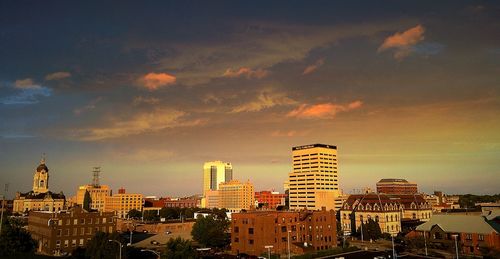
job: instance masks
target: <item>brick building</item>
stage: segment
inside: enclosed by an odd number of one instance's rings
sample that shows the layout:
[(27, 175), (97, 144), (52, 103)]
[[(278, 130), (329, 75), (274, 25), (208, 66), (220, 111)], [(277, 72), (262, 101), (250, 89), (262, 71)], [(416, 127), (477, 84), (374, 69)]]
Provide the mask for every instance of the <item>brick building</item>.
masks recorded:
[(290, 240), (290, 250), (291, 254), (302, 254), (308, 251), (315, 251), (331, 249), (336, 246), (336, 220), (334, 211), (324, 209), (317, 211), (255, 211), (232, 214), (231, 231), (231, 248), (233, 254), (244, 253), (257, 256), (267, 252), (266, 246), (273, 245), (271, 253), (284, 255), (288, 253), (288, 243)]
[(46, 211), (31, 211), (28, 218), (28, 230), (32, 236), (38, 243), (37, 250), (43, 254), (54, 255), (60, 255), (64, 253), (70, 253), (78, 247), (84, 247), (89, 240), (94, 236), (96, 232), (106, 232), (111, 233), (116, 231), (116, 221), (114, 217), (114, 213), (94, 212), (88, 212), (79, 207), (74, 207), (69, 210), (55, 213)]
[(404, 179), (382, 179), (376, 184), (377, 192), (377, 193), (392, 194), (414, 194), (418, 193), (418, 188), (416, 183), (411, 183)]
[(262, 191), (258, 192), (255, 192), (255, 200), (259, 205), (262, 204), (262, 208), (269, 209), (276, 209), (277, 206), (281, 205), (285, 205), (285, 202), (286, 194), (280, 194), (279, 192), (269, 191)]
[(481, 255), (485, 250), (493, 248), (500, 249), (500, 234), (483, 216), (477, 215), (461, 215), (444, 214), (440, 215), (435, 215), (427, 222), (417, 227), (415, 231), (409, 233), (408, 237), (423, 236), (424, 234), (428, 243), (445, 248), (455, 248), (455, 237), (458, 245), (459, 253), (469, 255)]

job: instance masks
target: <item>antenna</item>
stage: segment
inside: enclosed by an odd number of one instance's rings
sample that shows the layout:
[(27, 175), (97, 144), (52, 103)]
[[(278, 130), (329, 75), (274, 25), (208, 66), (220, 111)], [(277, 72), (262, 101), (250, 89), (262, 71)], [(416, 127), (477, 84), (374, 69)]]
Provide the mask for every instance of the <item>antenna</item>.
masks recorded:
[(92, 171), (93, 173), (93, 178), (92, 185), (95, 187), (100, 187), (100, 181), (99, 181), (101, 169), (100, 167), (93, 167)]

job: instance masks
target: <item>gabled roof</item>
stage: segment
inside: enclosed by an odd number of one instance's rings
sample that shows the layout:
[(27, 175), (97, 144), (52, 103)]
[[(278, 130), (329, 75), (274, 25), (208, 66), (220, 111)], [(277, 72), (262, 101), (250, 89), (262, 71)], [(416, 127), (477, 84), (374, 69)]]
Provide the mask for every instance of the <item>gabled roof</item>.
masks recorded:
[(430, 220), (421, 225), (416, 228), (417, 231), (430, 231), (433, 226), (437, 225), (446, 232), (465, 233), (473, 233), (484, 234), (499, 233), (485, 221), (484, 217), (477, 215), (453, 215), (445, 214), (443, 215), (433, 215)]

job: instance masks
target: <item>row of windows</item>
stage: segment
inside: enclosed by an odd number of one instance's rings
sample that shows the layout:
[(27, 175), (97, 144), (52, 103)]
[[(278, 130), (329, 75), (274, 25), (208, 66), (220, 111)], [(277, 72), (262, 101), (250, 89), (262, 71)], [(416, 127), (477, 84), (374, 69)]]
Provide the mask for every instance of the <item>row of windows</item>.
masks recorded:
[(102, 228), (96, 227), (94, 229), (91, 227), (84, 228), (86, 227), (78, 228), (72, 228), (72, 230), (70, 233), (70, 229), (61, 229), (57, 229), (56, 234), (59, 237), (63, 235), (63, 231), (64, 232), (64, 236), (69, 236), (71, 232), (73, 236), (79, 235), (91, 235), (101, 230), (102, 232), (106, 232), (108, 230), (109, 233), (113, 232), (113, 227), (111, 226), (107, 227), (105, 226), (101, 227)]
[[(102, 218), (102, 220), (99, 218), (81, 218), (79, 219), (73, 219), (73, 225), (76, 225), (81, 224), (79, 225), (88, 224), (100, 224), (101, 221), (103, 224), (108, 222), (112, 222), (112, 219)], [(57, 221), (59, 226), (64, 225), (71, 225), (71, 219), (67, 219), (65, 220), (61, 219)]]

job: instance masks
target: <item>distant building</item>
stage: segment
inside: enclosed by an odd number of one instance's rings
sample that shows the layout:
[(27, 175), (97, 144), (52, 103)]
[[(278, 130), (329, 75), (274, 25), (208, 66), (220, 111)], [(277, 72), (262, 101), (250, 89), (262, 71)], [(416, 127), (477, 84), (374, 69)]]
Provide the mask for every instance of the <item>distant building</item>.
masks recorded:
[(239, 212), (242, 210), (247, 210), (254, 209), (255, 203), (254, 192), (254, 188), (253, 184), (248, 181), (243, 183), (237, 180), (230, 180), (232, 181), (224, 182), (219, 184), (218, 197), (218, 208), (224, 208), (231, 212)]
[(260, 208), (269, 209), (275, 209), (280, 205), (285, 205), (286, 194), (280, 194), (279, 192), (269, 191), (262, 191), (258, 192), (255, 192), (255, 199), (256, 203), (263, 207)]
[(455, 237), (457, 240), (458, 246), (460, 254), (473, 255), (481, 255), (484, 248), (489, 249), (493, 248), (500, 249), (500, 236), (498, 230), (496, 230), (486, 221), (484, 217), (477, 215), (464, 215), (443, 214), (439, 215), (434, 215), (429, 221), (417, 227), (415, 232), (408, 234), (409, 237), (420, 236), (424, 235), (428, 243), (439, 246), (453, 248), (455, 247)]
[(267, 253), (265, 246), (272, 246), (271, 253), (275, 254), (286, 255), (288, 250), (288, 242), (290, 242), (290, 248), (291, 254), (302, 254), (309, 251), (318, 251), (331, 249), (336, 246), (337, 242), (336, 223), (335, 213), (333, 210), (327, 211), (323, 209), (318, 211), (255, 211), (232, 214), (231, 229), (231, 253), (236, 254), (245, 253), (254, 256), (259, 256), (264, 253)]
[(106, 232), (111, 233), (116, 231), (116, 222), (114, 218), (114, 213), (92, 212), (88, 212), (77, 206), (72, 208), (67, 211), (56, 212), (58, 213), (43, 211), (33, 211), (29, 213), (28, 222), (28, 230), (31, 234), (33, 238), (37, 243), (37, 250), (42, 253), (52, 255), (61, 255), (64, 253), (70, 253), (78, 247), (85, 247), (86, 243), (94, 236), (96, 232)]
[(418, 188), (416, 183), (411, 183), (404, 179), (381, 179), (376, 185), (377, 191), (378, 193), (393, 194), (414, 194), (418, 193)]
[(433, 211), (440, 212), (444, 210), (457, 209), (461, 208), (460, 207), (459, 203), (459, 196), (453, 195), (447, 195), (440, 191), (434, 191), (434, 194), (429, 195), (425, 195), (425, 199), (430, 203), (433, 209)]
[(33, 178), (33, 186), (32, 191), (25, 193), (17, 192), (13, 204), (13, 212), (22, 213), (34, 210), (35, 211), (60, 211), (65, 209), (65, 197), (63, 193), (54, 193), (49, 190), (49, 170), (45, 163), (45, 159), (42, 159), (39, 165), (36, 169)]
[(203, 167), (203, 194), (209, 190), (218, 190), (219, 184), (225, 182), (229, 181), (233, 179), (233, 169), (231, 163), (228, 163), (220, 161), (214, 161), (210, 162), (206, 162)]
[(401, 222), (411, 220), (428, 221), (432, 215), (431, 205), (427, 203), (422, 195), (390, 195), (378, 193), (362, 194), (350, 195), (340, 211), (342, 229), (346, 232), (351, 232), (356, 231), (361, 227), (361, 222), (366, 224), (370, 218), (378, 223), (381, 229), (382, 233), (388, 233), (394, 236), (401, 231)]
[(106, 197), (104, 211), (109, 212), (115, 212), (119, 218), (126, 218), (129, 211), (134, 209), (140, 211), (142, 211), (143, 206), (144, 202), (142, 194), (126, 193), (124, 189), (118, 193), (111, 196)]
[(218, 208), (219, 206), (219, 191), (217, 190), (210, 190), (206, 191), (204, 196), (202, 199), (201, 207), (204, 208)]
[(165, 200), (165, 204), (164, 206), (168, 208), (197, 208), (201, 206), (201, 199), (198, 197), (187, 197), (183, 198), (168, 198)]
[(288, 175), (289, 195), (289, 206), (290, 210), (299, 210), (303, 209), (318, 210), (325, 206), (327, 210), (335, 209), (335, 200), (339, 195), (339, 181), (337, 153), (337, 147), (332, 145), (318, 144), (313, 144), (309, 145), (292, 147), (293, 171)]
[(93, 167), (93, 179), (92, 184), (83, 185), (78, 187), (76, 194), (76, 205), (83, 206), (85, 194), (87, 192), (89, 192), (91, 199), (90, 208), (94, 210), (103, 211), (105, 202), (107, 197), (111, 196), (112, 192), (108, 185), (101, 185), (99, 181), (100, 167)]

